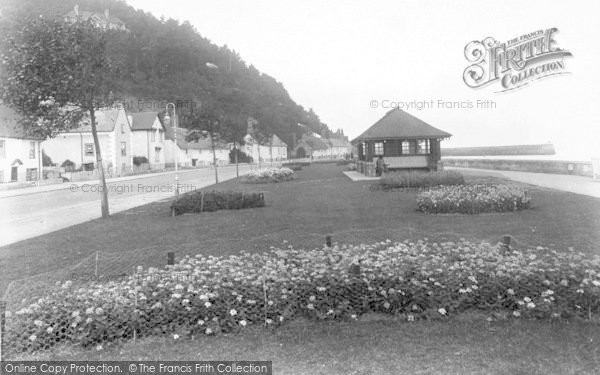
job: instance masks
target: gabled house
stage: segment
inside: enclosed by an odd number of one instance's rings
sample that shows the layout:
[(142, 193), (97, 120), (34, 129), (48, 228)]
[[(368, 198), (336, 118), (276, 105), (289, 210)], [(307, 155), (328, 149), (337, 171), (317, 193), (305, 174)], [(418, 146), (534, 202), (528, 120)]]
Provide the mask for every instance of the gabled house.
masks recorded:
[(288, 148), (287, 144), (280, 139), (276, 134), (273, 134), (270, 140), (269, 144), (270, 152), (270, 156), (271, 160), (275, 161), (288, 160), (288, 151), (287, 153)]
[(249, 117), (247, 121), (247, 134), (244, 138), (244, 145), (239, 149), (252, 158), (254, 162), (273, 161), (286, 160), (288, 157), (287, 144), (280, 139), (275, 133), (269, 139), (262, 142), (259, 142), (254, 135), (258, 124), (257, 120), (251, 117)]
[[(130, 124), (124, 108), (96, 111), (96, 125), (103, 163), (108, 174), (121, 174), (132, 169), (132, 134)], [(97, 168), (95, 147), (89, 117), (85, 116), (80, 126), (67, 132), (61, 133), (51, 139), (42, 142), (42, 147), (45, 153), (56, 163), (60, 166), (68, 160), (78, 168), (86, 170), (93, 170)]]
[(330, 148), (330, 155), (332, 158), (339, 159), (348, 158), (352, 151), (352, 145), (347, 139), (343, 138), (337, 138), (333, 137), (327, 139), (327, 143), (329, 144)]
[(128, 115), (131, 126), (132, 136), (132, 151), (133, 157), (144, 157), (147, 159), (151, 169), (162, 169), (165, 165), (165, 128), (157, 113), (159, 112), (139, 112)]
[(37, 181), (41, 179), (42, 165), (41, 151), (40, 146), (41, 140), (28, 136), (25, 132), (18, 124), (18, 114), (8, 107), (4, 105), (0, 105), (0, 183), (21, 182)]
[(115, 30), (130, 32), (125, 23), (120, 19), (110, 14), (110, 12), (108, 8), (104, 10), (104, 13), (99, 13), (87, 11), (79, 10), (79, 6), (75, 5), (73, 10), (64, 15), (65, 21), (73, 23), (79, 21), (90, 21), (97, 27), (102, 29)]
[(451, 134), (432, 126), (400, 109), (393, 109), (351, 142), (357, 146), (358, 156), (358, 170), (367, 174), (374, 173), (373, 164), (380, 155), (389, 169), (412, 169), (437, 170), (441, 155), (440, 148), (440, 142), (444, 139), (451, 137)]
[(287, 152), (287, 144), (280, 139), (276, 134), (273, 134), (269, 140), (260, 144), (251, 134), (247, 134), (244, 138), (244, 145), (240, 148), (243, 152), (252, 158), (254, 162), (259, 162), (257, 161), (265, 162), (287, 160), (288, 157)]
[[(213, 155), (212, 144), (210, 138), (200, 138), (196, 140), (187, 141), (186, 139), (189, 133), (188, 129), (178, 127), (176, 133), (177, 135), (175, 144), (175, 133), (172, 127), (166, 127), (165, 159), (168, 166), (174, 165), (177, 159), (178, 165), (192, 167), (213, 165)], [(222, 165), (229, 163), (229, 155), (231, 148), (221, 142), (215, 142), (215, 153), (217, 164)]]
[(305, 158), (305, 157), (317, 159), (328, 158), (330, 157), (330, 145), (323, 139), (313, 134), (303, 134), (301, 138), (294, 147), (292, 151), (292, 156), (299, 158)]

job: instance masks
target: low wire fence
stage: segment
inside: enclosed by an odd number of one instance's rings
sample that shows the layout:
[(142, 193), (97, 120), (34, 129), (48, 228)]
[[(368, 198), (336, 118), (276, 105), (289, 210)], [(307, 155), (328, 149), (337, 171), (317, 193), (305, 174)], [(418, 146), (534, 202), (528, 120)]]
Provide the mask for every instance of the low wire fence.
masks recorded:
[(30, 355), (63, 346), (100, 351), (115, 343), (147, 337), (171, 335), (173, 339), (240, 331), (249, 326), (261, 326), (270, 329), (300, 317), (315, 321), (356, 320), (369, 313), (385, 314), (409, 321), (445, 319), (454, 314), (473, 309), (493, 314), (494, 318), (579, 319), (596, 320), (600, 311), (600, 257), (590, 258), (578, 253), (524, 245), (508, 236), (500, 237), (500, 242), (471, 242), (462, 238), (437, 242), (408, 240), (394, 243), (388, 240), (366, 245), (338, 245), (327, 235), (324, 246), (310, 250), (300, 250), (293, 247), (272, 248), (264, 253), (242, 252), (237, 256), (221, 257), (203, 255), (199, 243), (157, 246), (120, 252), (96, 252), (73, 266), (11, 283), (4, 297), (1, 332), (3, 360)]

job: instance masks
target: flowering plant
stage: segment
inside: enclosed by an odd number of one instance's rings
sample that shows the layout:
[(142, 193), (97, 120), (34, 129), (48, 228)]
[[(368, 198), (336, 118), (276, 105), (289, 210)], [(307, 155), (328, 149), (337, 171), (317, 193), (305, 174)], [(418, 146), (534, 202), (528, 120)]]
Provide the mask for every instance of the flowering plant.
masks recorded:
[(480, 185), (467, 185), (441, 186), (420, 192), (417, 197), (418, 210), (423, 212), (432, 214), (443, 213), (456, 213), (475, 214), (485, 212), (496, 212), (515, 211), (529, 208), (531, 198), (523, 188), (517, 186), (500, 184), (496, 185)]
[(240, 330), (252, 325), (276, 326), (299, 316), (315, 320), (352, 320), (371, 312), (392, 314), (410, 321), (418, 319), (442, 319), (473, 309), (515, 318), (524, 317), (547, 319), (591, 318), (600, 313), (600, 256), (591, 258), (571, 250), (562, 252), (542, 247), (509, 251), (499, 244), (460, 242), (430, 243), (426, 241), (393, 243), (389, 240), (371, 245), (346, 246), (309, 250), (271, 248), (269, 252), (258, 254), (244, 252), (237, 256), (221, 257), (197, 255), (184, 257), (175, 265), (160, 269), (139, 267), (135, 274), (121, 281), (75, 285), (71, 281), (61, 282), (46, 296), (29, 302), (7, 314), (7, 347), (12, 351), (29, 351), (47, 348), (61, 341), (89, 347), (96, 347), (116, 340), (153, 335), (208, 335)]
[(251, 171), (242, 177), (242, 182), (247, 183), (275, 183), (285, 181), (289, 181), (295, 179), (295, 174), (293, 170), (285, 167), (279, 168), (270, 168), (259, 170), (255, 170)]

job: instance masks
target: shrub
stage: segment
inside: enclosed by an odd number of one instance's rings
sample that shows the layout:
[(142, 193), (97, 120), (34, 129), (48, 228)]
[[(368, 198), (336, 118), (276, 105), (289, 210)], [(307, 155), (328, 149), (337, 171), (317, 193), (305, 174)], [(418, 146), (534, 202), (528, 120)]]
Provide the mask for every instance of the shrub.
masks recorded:
[(441, 319), (470, 310), (486, 311), (499, 317), (550, 319), (597, 318), (600, 311), (600, 257), (591, 258), (572, 251), (561, 252), (542, 247), (509, 251), (499, 244), (460, 242), (430, 243), (425, 241), (393, 243), (389, 240), (371, 245), (345, 246), (303, 251), (291, 247), (260, 254), (244, 253), (231, 257), (186, 256), (175, 265), (161, 270), (138, 268), (134, 275), (106, 283), (93, 282), (76, 286), (71, 281), (59, 282), (54, 290), (18, 310), (8, 311), (6, 346), (12, 352), (44, 349), (62, 341), (86, 347), (126, 338), (166, 334), (210, 334), (240, 330), (249, 325), (276, 326), (300, 316), (314, 320), (352, 320), (371, 312), (392, 314), (410, 321), (417, 319)]
[(70, 172), (70, 171), (74, 171), (76, 168), (76, 164), (68, 159), (61, 164), (61, 167), (65, 168), (65, 171)]
[(432, 172), (409, 171), (405, 172), (394, 172), (385, 174), (380, 180), (380, 184), (388, 188), (404, 188), (427, 187), (443, 185), (460, 185), (465, 183), (463, 175), (461, 173), (454, 171), (440, 171)]
[(185, 194), (172, 203), (171, 208), (176, 215), (180, 215), (186, 213), (192, 213), (209, 212), (228, 209), (238, 209), (260, 207), (265, 207), (264, 193), (249, 193), (230, 191), (210, 191), (206, 192), (200, 191), (195, 191)]
[(279, 182), (288, 181), (295, 179), (295, 175), (294, 171), (289, 168), (283, 167), (279, 168), (269, 168), (255, 171), (251, 171), (242, 177), (241, 180), (244, 183), (275, 183)]
[(146, 156), (133, 156), (133, 164), (138, 167), (143, 164), (148, 164), (149, 162)]
[(253, 158), (238, 148), (235, 148), (230, 151), (229, 156), (230, 164), (235, 164), (236, 161), (235, 157), (237, 151), (238, 160), (237, 158), (238, 163), (251, 163), (253, 162)]
[(54, 166), (54, 165), (51, 158), (45, 152), (45, 150), (42, 150), (42, 164), (44, 167), (49, 166)]
[(417, 197), (418, 210), (423, 212), (432, 214), (441, 213), (453, 213), (476, 214), (484, 212), (498, 212), (515, 211), (529, 208), (531, 198), (524, 189), (513, 185), (468, 185), (442, 186), (425, 191), (420, 192)]

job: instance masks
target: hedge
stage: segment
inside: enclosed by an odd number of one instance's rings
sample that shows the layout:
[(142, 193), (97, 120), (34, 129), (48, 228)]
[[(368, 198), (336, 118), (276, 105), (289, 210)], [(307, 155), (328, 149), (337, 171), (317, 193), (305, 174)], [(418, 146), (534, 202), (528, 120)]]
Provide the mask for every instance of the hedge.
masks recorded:
[(464, 177), (461, 173), (454, 171), (438, 171), (430, 172), (409, 171), (405, 172), (393, 172), (385, 174), (380, 180), (380, 184), (388, 188), (410, 188), (429, 187), (443, 185), (460, 185), (465, 183)]
[(191, 213), (210, 212), (219, 210), (234, 209), (252, 208), (265, 206), (264, 193), (248, 193), (232, 191), (195, 191), (190, 193), (185, 194), (172, 203), (171, 207), (172, 211), (175, 215), (180, 215), (186, 213)]

